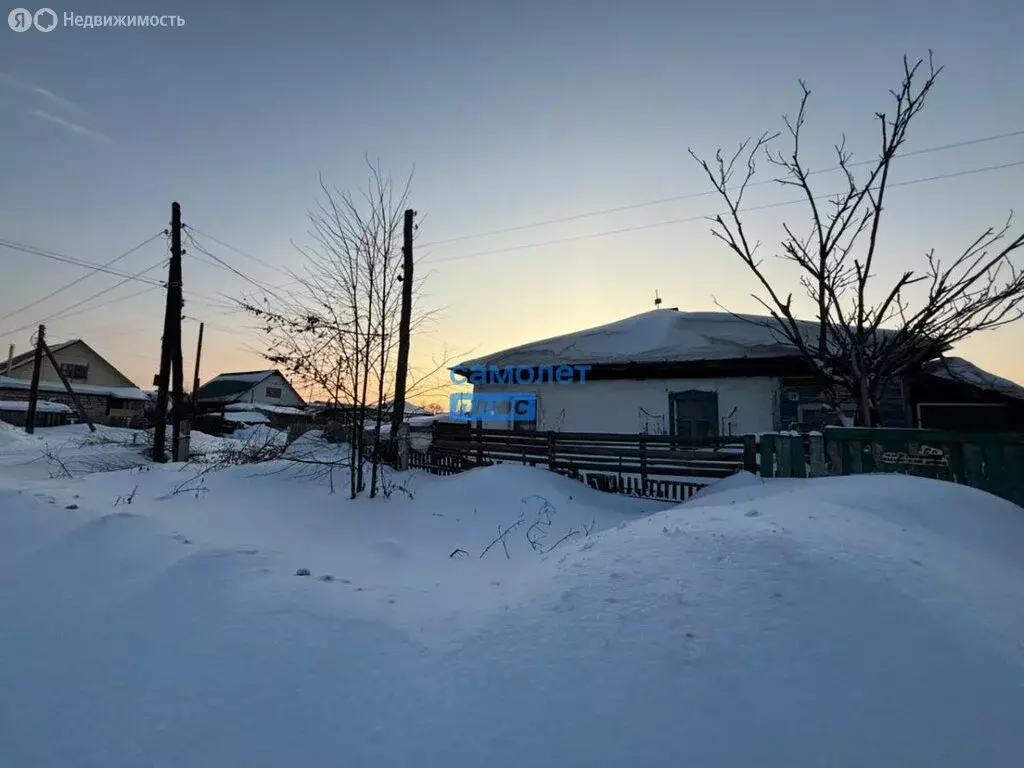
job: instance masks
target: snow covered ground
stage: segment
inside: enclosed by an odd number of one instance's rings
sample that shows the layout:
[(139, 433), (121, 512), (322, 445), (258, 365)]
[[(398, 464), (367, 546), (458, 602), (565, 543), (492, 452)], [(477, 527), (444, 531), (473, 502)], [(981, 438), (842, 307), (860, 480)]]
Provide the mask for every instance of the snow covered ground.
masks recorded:
[[(295, 465), (280, 463), (212, 470), (177, 465), (94, 472), (88, 467), (132, 453), (118, 439), (89, 443), (81, 426), (49, 429), (32, 438), (0, 425), (0, 764), (14, 766), (533, 766), (1015, 766), (1024, 752), (1024, 566), (1024, 509), (968, 488), (900, 476), (761, 481), (748, 475), (732, 476), (678, 507), (601, 493), (540, 469), (503, 465), (443, 478), (410, 473), (393, 476), (390, 498), (350, 501)], [(43, 451), (60, 451), (71, 472), (53, 473)]]

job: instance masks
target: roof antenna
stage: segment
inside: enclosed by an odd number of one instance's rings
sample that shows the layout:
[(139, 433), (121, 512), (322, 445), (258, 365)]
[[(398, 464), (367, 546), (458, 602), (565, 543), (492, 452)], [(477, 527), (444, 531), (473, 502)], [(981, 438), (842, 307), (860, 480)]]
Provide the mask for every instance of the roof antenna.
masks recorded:
[(662, 305), (662, 300), (659, 295), (659, 293), (656, 289), (655, 294), (654, 304), (656, 309), (660, 308), (661, 303)]

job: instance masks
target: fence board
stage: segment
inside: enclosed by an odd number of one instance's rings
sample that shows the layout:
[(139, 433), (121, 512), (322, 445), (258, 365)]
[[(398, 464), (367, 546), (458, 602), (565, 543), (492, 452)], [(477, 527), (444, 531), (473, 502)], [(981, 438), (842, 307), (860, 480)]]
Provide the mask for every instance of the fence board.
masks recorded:
[(831, 452), (833, 447), (841, 457), (839, 470), (843, 475), (870, 472), (896, 472), (962, 483), (997, 495), (1024, 506), (1024, 433), (976, 433), (935, 430), (827, 427), (824, 436)]

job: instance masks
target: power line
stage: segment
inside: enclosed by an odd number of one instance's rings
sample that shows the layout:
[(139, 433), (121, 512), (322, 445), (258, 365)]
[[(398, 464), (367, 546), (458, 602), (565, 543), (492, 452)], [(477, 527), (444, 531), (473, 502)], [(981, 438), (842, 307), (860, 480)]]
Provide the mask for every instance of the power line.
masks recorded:
[[(167, 261), (162, 259), (145, 269), (109, 287), (41, 319), (4, 333), (0, 333), (0, 337), (13, 334), (51, 320), (61, 320), (74, 315), (108, 306), (131, 297), (124, 297), (76, 312), (71, 311), (118, 288), (134, 279), (138, 279), (144, 274), (164, 265)], [(140, 295), (158, 289), (162, 289), (163, 285), (158, 283), (134, 295)]]
[(100, 266), (79, 277), (67, 284), (38, 299), (0, 316), (0, 322), (15, 315), (40, 304), (86, 280), (101, 270), (111, 266), (129, 256), (165, 233), (161, 231), (153, 235), (142, 242)]
[[(423, 248), (519, 231), (637, 209), (674, 202), (711, 196), (719, 194), (714, 190), (690, 193), (637, 203), (596, 210), (568, 216), (545, 220), (472, 234), (442, 239), (418, 245), (419, 248)], [(1024, 129), (936, 146), (908, 152), (899, 153), (894, 157), (910, 157), (990, 142), (1024, 135)], [(808, 172), (809, 176), (843, 170), (839, 165), (817, 171)], [(773, 178), (747, 184), (748, 188), (776, 183)], [(847, 167), (854, 167), (876, 163), (877, 159), (847, 163)]]
[[(0, 238), (0, 246), (53, 260), (82, 268), (90, 269), (122, 278), (129, 277), (127, 273), (80, 259), (40, 248)], [(158, 286), (162, 284), (157, 281), (138, 278), (142, 282)]]
[[(723, 211), (717, 214), (708, 214), (679, 218), (617, 229), (533, 243), (430, 260), (430, 264), (474, 258), (567, 243), (691, 222), (706, 220), (717, 215), (726, 215), (729, 211)], [(899, 182), (889, 182), (886, 186), (891, 188), (911, 185), (1006, 169), (1024, 165), (1024, 160), (1023, 160)], [(752, 212), (808, 202), (807, 197), (745, 208), (743, 212)], [(813, 197), (817, 201), (831, 199), (841, 192), (828, 195), (820, 195)]]
[(249, 259), (290, 279), (295, 277), (294, 274), (289, 273), (276, 266), (269, 263), (261, 259), (192, 226), (185, 224), (184, 227), (191, 233), (195, 233), (207, 238), (212, 241)]
[(191, 246), (211, 259), (213, 259), (213, 266), (217, 266), (240, 277), (259, 289), (269, 293), (280, 300), (281, 299), (272, 288), (261, 282), (249, 277), (226, 262), (211, 252), (199, 243), (195, 239), (190, 233), (187, 233), (188, 241)]
[[(89, 269), (119, 277), (137, 281), (159, 287), (165, 287), (165, 283), (158, 281), (130, 274), (81, 259), (56, 252), (17, 242), (0, 239), (0, 246), (46, 258), (79, 267)], [(191, 291), (182, 291), (185, 295), (194, 297), (208, 303), (209, 306), (217, 307), (216, 300), (208, 296)]]

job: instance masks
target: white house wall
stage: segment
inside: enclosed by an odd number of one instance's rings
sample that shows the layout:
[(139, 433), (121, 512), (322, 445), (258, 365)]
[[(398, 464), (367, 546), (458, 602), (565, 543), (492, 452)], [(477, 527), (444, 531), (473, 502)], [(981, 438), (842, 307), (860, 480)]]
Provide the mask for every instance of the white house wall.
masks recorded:
[[(565, 384), (547, 383), (528, 385), (487, 384), (474, 387), (475, 392), (533, 393), (538, 397), (538, 430), (554, 430), (568, 432), (602, 432), (635, 434), (642, 431), (644, 419), (648, 421), (650, 433), (656, 432), (655, 424), (661, 423), (665, 432), (669, 431), (669, 394), (690, 390), (709, 391), (718, 393), (719, 429), (721, 434), (745, 434), (772, 431), (776, 420), (778, 380), (772, 377), (734, 377), (715, 379), (599, 380)], [(511, 424), (489, 423), (490, 428), (507, 428)], [(656, 416), (652, 418), (642, 415), (641, 409)]]
[[(255, 386), (242, 398), (242, 402), (248, 402), (269, 405), (276, 405), (293, 407), (302, 406), (305, 402), (284, 377), (279, 374), (273, 374)], [(269, 387), (278, 387), (282, 390), (280, 398), (267, 397), (265, 389)]]

